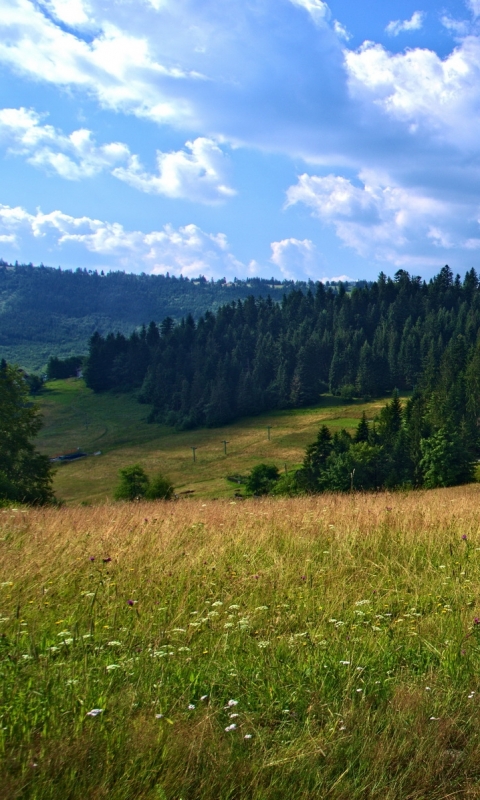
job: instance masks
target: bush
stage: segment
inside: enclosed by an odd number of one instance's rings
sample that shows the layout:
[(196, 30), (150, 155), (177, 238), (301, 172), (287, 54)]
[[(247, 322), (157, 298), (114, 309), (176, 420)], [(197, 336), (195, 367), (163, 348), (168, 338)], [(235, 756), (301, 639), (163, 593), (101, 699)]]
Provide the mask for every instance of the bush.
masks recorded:
[(269, 494), (272, 490), (279, 478), (279, 472), (276, 466), (261, 463), (253, 468), (246, 482), (246, 490), (247, 494), (259, 496)]
[(159, 499), (166, 500), (170, 500), (174, 495), (174, 487), (168, 478), (159, 473), (151, 480), (146, 492), (145, 497), (150, 500), (155, 500)]
[(119, 471), (120, 482), (114, 494), (115, 500), (121, 500), (132, 501), (144, 498), (150, 500), (154, 500), (159, 499), (168, 500), (172, 499), (174, 492), (174, 488), (169, 479), (159, 473), (150, 480), (144, 469), (138, 463), (124, 468)]

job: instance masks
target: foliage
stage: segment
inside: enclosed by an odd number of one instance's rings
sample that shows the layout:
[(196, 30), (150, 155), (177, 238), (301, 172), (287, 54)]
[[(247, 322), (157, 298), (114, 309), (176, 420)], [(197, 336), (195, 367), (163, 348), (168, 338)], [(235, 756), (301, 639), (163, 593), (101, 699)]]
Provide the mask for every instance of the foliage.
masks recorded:
[(67, 379), (71, 377), (76, 377), (83, 364), (84, 358), (83, 356), (72, 356), (63, 360), (53, 356), (48, 361), (46, 374), (47, 380)]
[(251, 471), (245, 486), (247, 494), (258, 496), (269, 494), (272, 490), (279, 477), (279, 469), (274, 465), (261, 463), (255, 466)]
[(247, 500), (241, 503), (189, 501), (171, 505), (168, 515), (153, 513), (151, 504), (19, 511), (0, 514), (0, 715), (0, 781), (2, 798), (145, 800), (174, 799), (307, 800), (395, 800), (478, 796), (480, 732), (479, 623), (480, 565), (477, 488), (370, 496)]
[(2, 360), (0, 364), (0, 502), (9, 502), (31, 504), (44, 504), (54, 500), (52, 485), (52, 469), (48, 458), (38, 452), (31, 440), (39, 433), (42, 423), (38, 407), (29, 400), (29, 387), (21, 371)]
[[(91, 335), (96, 330), (105, 336), (110, 331), (119, 331), (125, 335), (149, 320), (161, 321), (167, 318), (172, 324), (191, 314), (196, 320), (209, 309), (214, 310), (234, 300), (243, 299), (250, 295), (257, 297), (271, 295), (279, 301), (295, 287), (307, 290), (307, 284), (256, 278), (228, 283), (224, 280), (208, 281), (202, 277), (195, 279), (165, 275), (127, 274), (123, 272), (99, 273), (82, 269), (72, 271), (28, 264), (11, 266), (0, 259), (0, 346), (7, 359), (33, 371), (43, 370), (51, 356), (68, 360), (80, 353), (86, 353)], [(52, 378), (67, 377), (51, 374)]]
[(157, 473), (150, 481), (145, 494), (146, 499), (153, 500), (161, 499), (164, 500), (171, 500), (174, 495), (174, 487), (169, 479), (160, 473)]
[[(320, 429), (316, 441), (307, 447), (302, 467), (296, 474), (298, 489), (311, 493), (326, 491), (371, 490), (414, 487), (435, 488), (467, 483), (474, 479), (475, 455), (478, 451), (478, 434), (476, 430), (476, 418), (472, 419), (467, 409), (459, 404), (454, 407), (460, 421), (457, 426), (452, 422), (450, 396), (457, 393), (457, 385), (454, 379), (442, 405), (429, 406), (420, 394), (415, 394), (403, 408), (397, 392), (393, 393), (392, 400), (382, 408), (375, 425), (370, 426), (364, 413), (353, 438), (344, 430), (332, 437), (328, 428), (324, 424)], [(440, 428), (435, 425), (443, 420)]]
[(170, 480), (160, 473), (157, 473), (151, 480), (143, 469), (138, 463), (119, 470), (120, 482), (114, 494), (115, 500), (123, 500), (130, 501), (139, 500), (143, 498), (150, 500), (169, 500), (173, 498), (174, 494), (174, 488)]
[[(203, 314), (197, 321), (190, 313), (175, 325), (170, 317), (159, 326), (153, 323), (128, 337), (110, 332), (106, 337), (97, 333), (91, 338), (86, 374), (87, 383), (95, 392), (139, 390), (140, 401), (151, 405), (150, 419), (177, 426), (182, 430), (227, 424), (238, 418), (277, 409), (298, 408), (320, 402), (320, 395), (328, 390), (346, 401), (383, 396), (397, 388), (403, 392), (419, 389), (423, 396), (435, 397), (439, 409), (444, 408), (447, 393), (453, 415), (468, 402), (472, 409), (479, 404), (476, 368), (472, 367), (480, 321), (480, 291), (475, 271), (468, 272), (463, 282), (445, 266), (428, 284), (402, 270), (392, 280), (381, 274), (375, 283), (355, 286), (349, 293), (341, 283), (337, 288), (313, 283), (304, 290), (293, 288), (278, 305), (269, 298), (248, 297)], [(389, 426), (389, 420), (380, 420), (381, 425)], [(456, 395), (450, 390), (454, 379)], [(441, 427), (431, 414), (436, 428)]]
[(143, 468), (139, 464), (135, 464), (119, 470), (120, 482), (115, 492), (114, 496), (116, 500), (123, 500), (132, 501), (144, 498), (149, 487), (149, 479)]

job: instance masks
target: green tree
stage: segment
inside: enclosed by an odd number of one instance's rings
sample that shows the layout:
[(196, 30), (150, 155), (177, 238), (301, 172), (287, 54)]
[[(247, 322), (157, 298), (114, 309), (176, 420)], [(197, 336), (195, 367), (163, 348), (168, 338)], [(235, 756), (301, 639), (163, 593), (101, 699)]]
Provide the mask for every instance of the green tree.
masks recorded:
[(38, 407), (30, 401), (28, 385), (21, 371), (2, 360), (0, 364), (0, 502), (16, 502), (32, 504), (45, 504), (54, 500), (51, 465), (47, 457), (37, 452), (31, 440), (37, 435), (42, 425)]
[(161, 499), (164, 500), (171, 500), (174, 495), (174, 486), (168, 478), (160, 473), (157, 473), (150, 481), (145, 494), (146, 499), (153, 500)]
[(279, 472), (276, 466), (261, 463), (253, 468), (246, 482), (246, 493), (252, 495), (265, 495), (270, 493), (279, 479)]
[(150, 486), (150, 482), (148, 477), (143, 468), (138, 463), (119, 470), (120, 482), (115, 492), (114, 496), (116, 500), (124, 500), (131, 501), (145, 497)]

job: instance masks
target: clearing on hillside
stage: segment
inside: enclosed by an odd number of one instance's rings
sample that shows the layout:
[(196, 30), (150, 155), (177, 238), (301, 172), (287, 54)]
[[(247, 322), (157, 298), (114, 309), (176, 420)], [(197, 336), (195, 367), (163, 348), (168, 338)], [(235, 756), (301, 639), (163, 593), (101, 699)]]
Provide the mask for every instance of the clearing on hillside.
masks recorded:
[(227, 475), (246, 474), (257, 464), (264, 461), (275, 464), (281, 471), (294, 469), (301, 464), (306, 446), (315, 439), (320, 425), (325, 422), (334, 430), (342, 428), (351, 429), (356, 427), (364, 411), (371, 420), (386, 401), (346, 403), (338, 398), (325, 395), (318, 406), (297, 410), (279, 411), (244, 419), (225, 427), (178, 432), (168, 426), (146, 423), (148, 407), (139, 404), (133, 395), (94, 394), (81, 379), (50, 381), (39, 398), (45, 424), (37, 441), (39, 450), (51, 457), (79, 449), (91, 454), (101, 450), (101, 454), (60, 466), (55, 477), (54, 488), (58, 497), (68, 502), (102, 502), (112, 498), (120, 468), (138, 462), (149, 474), (160, 471), (169, 476), (178, 492), (193, 492), (198, 498), (227, 497), (234, 495), (235, 485), (226, 481)]

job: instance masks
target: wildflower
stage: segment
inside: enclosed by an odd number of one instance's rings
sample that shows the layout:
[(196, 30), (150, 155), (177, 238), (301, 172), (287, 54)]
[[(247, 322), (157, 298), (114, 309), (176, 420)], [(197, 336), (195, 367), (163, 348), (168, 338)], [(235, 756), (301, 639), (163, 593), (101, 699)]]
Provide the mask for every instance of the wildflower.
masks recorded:
[(480, 618), (476, 617), (474, 619), (474, 625), (476, 626), (480, 625)]
[(229, 714), (229, 718), (231, 719), (238, 718), (239, 716), (239, 714), (237, 713), (231, 713), (233, 714)]
[(264, 648), (268, 647), (270, 643), (269, 641), (259, 641), (258, 643), (258, 647), (263, 649)]
[(238, 605), (234, 604), (229, 606), (229, 610), (237, 610), (241, 607)]
[(121, 667), (120, 666), (116, 664), (110, 664), (112, 665), (108, 665), (106, 668), (107, 671), (112, 671), (117, 669)]
[(103, 563), (108, 563), (112, 561), (113, 560), (109, 557), (102, 559)]
[(130, 598), (127, 602), (130, 607), (134, 606), (135, 601), (131, 599)]
[(233, 623), (229, 622), (224, 624), (224, 628), (230, 628), (234, 627)]
[(121, 642), (116, 640), (113, 640), (109, 642), (108, 641), (107, 646), (115, 647), (113, 646), (121, 646)]
[(431, 721), (437, 721), (441, 718), (439, 718), (432, 716), (430, 718)]
[(156, 714), (155, 717), (157, 719), (161, 719), (165, 716), (164, 715), (160, 713), (161, 714)]
[(252, 738), (252, 734), (246, 734), (243, 738), (247, 740)]
[(223, 602), (219, 601), (214, 601), (216, 602), (212, 603), (212, 607), (214, 607), (223, 606)]
[(227, 704), (227, 707), (232, 707), (238, 705), (238, 701), (233, 699), (230, 699)]
[(225, 728), (226, 733), (227, 732), (230, 732), (236, 730), (237, 726), (235, 723), (233, 723), (231, 724)]
[(342, 661), (338, 662), (342, 665), (350, 665), (350, 661), (342, 660)]
[(208, 699), (208, 695), (207, 694), (200, 697), (201, 702), (202, 701), (206, 701)]
[(189, 704), (188, 706), (188, 710), (195, 710), (195, 705), (193, 704)]
[(95, 557), (91, 556), (93, 557), (90, 557), (90, 561), (93, 562), (95, 561)]
[(104, 709), (95, 708), (85, 714), (88, 716), (95, 717), (103, 713)]

